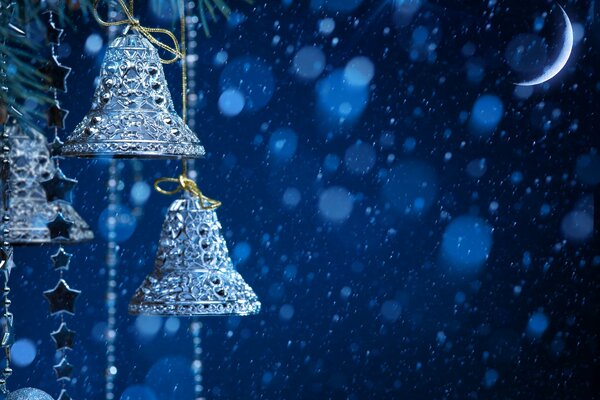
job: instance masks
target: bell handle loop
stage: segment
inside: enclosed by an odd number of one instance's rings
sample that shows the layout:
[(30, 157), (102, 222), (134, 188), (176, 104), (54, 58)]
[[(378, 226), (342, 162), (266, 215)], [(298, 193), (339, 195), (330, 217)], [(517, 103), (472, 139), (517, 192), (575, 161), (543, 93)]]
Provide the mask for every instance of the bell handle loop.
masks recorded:
[(183, 190), (183, 187), (180, 185), (171, 190), (165, 189), (161, 186), (161, 184), (166, 183), (179, 183), (180, 181), (179, 179), (175, 178), (170, 178), (164, 177), (156, 180), (153, 185), (155, 190), (160, 193), (164, 195), (174, 195)]
[[(123, 0), (117, 0), (117, 1), (127, 18), (125, 19), (111, 22), (103, 20), (99, 15), (98, 10), (98, 6), (102, 0), (94, 0), (93, 7), (93, 13), (94, 17), (99, 24), (106, 27), (124, 25), (128, 25), (128, 28), (135, 29), (147, 39), (156, 46), (174, 55), (173, 58), (167, 59), (160, 58), (161, 63), (166, 64), (171, 64), (183, 58), (183, 55), (180, 49), (179, 42), (173, 33), (165, 29), (159, 28), (150, 28), (142, 26), (138, 20), (133, 15), (133, 2), (132, 0), (128, 6)], [(165, 44), (154, 37), (153, 33), (163, 34), (169, 37), (173, 44), (172, 46)]]
[[(196, 197), (200, 200), (200, 207), (204, 210), (213, 210), (221, 206), (221, 202), (210, 198), (204, 195), (193, 180), (182, 174), (177, 178), (171, 178), (165, 177), (157, 179), (154, 183), (154, 189), (158, 192), (164, 195), (175, 195), (181, 191), (185, 191)], [(160, 185), (165, 183), (177, 183), (178, 185), (173, 189), (166, 189)]]

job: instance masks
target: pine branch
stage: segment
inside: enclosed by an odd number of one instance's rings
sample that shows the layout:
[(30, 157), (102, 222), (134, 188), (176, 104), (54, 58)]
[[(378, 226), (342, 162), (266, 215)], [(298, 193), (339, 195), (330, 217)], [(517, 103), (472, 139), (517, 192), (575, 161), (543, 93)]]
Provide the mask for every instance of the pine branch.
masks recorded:
[[(50, 10), (55, 12), (61, 25), (72, 24), (73, 13), (78, 12), (88, 15), (93, 11), (93, 0), (65, 1), (56, 1), (52, 7), (38, 0), (21, 0), (14, 2), (14, 7), (9, 10), (12, 15), (8, 15), (7, 10), (0, 12), (0, 78), (5, 77), (0, 84), (0, 115), (7, 111), (25, 123), (31, 124), (44, 115), (39, 109), (44, 109), (54, 103), (54, 99), (49, 95), (47, 87), (44, 83), (48, 80), (38, 69), (46, 60), (40, 44), (36, 43), (31, 37), (19, 35), (17, 29), (13, 29), (9, 22), (18, 27), (26, 26), (33, 23), (41, 23), (43, 11)], [(227, 20), (233, 12), (225, 0), (196, 0), (199, 17), (206, 36), (210, 36), (209, 21), (216, 22), (220, 13)], [(175, 9), (179, 6), (180, 0), (172, 0)], [(11, 3), (7, 0), (0, 0), (0, 9), (3, 4)], [(251, 5), (253, 0), (241, 0)]]

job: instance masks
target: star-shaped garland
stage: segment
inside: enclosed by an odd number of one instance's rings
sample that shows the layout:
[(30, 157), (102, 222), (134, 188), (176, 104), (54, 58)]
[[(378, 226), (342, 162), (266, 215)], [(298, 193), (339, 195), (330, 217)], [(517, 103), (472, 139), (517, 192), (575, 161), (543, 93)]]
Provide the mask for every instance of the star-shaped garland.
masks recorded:
[(59, 167), (57, 167), (53, 177), (45, 181), (40, 182), (46, 194), (47, 200), (50, 202), (56, 200), (63, 200), (70, 201), (70, 198), (67, 198), (77, 183), (77, 180), (69, 178), (67, 178)]
[(69, 329), (66, 323), (62, 322), (59, 328), (55, 331), (50, 334), (56, 346), (56, 350), (72, 349), (74, 341), (75, 331)]
[(59, 381), (64, 380), (69, 381), (71, 380), (71, 376), (73, 369), (73, 365), (69, 363), (66, 357), (63, 357), (59, 363), (53, 366), (54, 369), (57, 377), (58, 382)]
[(60, 91), (65, 92), (67, 91), (67, 87), (66, 80), (71, 71), (71, 67), (62, 66), (58, 60), (56, 55), (52, 55), (49, 61), (42, 67), (39, 70), (45, 77), (44, 83), (50, 88), (53, 88)]
[(49, 230), (51, 239), (64, 240), (70, 240), (70, 229), (74, 224), (72, 221), (66, 220), (62, 212), (58, 212), (54, 219), (46, 224)]
[(59, 313), (63, 313), (74, 314), (75, 303), (81, 291), (70, 288), (64, 279), (61, 278), (55, 287), (50, 290), (44, 291), (44, 296), (49, 303), (49, 308), (52, 315)]
[(73, 255), (66, 252), (62, 246), (61, 246), (57, 252), (51, 256), (52, 263), (55, 270), (68, 270), (69, 268), (70, 262)]

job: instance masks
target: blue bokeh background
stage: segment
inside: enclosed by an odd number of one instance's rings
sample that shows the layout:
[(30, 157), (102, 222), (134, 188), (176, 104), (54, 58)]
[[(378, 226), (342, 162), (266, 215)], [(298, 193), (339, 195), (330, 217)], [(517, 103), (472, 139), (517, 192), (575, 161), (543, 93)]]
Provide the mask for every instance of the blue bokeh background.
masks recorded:
[[(197, 132), (209, 154), (197, 162), (198, 184), (207, 195), (224, 202), (218, 213), (237, 269), (258, 294), (264, 307), (257, 317), (203, 319), (203, 375), (207, 399), (479, 399), (596, 398), (591, 388), (597, 373), (600, 248), (597, 211), (600, 164), (598, 133), (600, 14), (595, 2), (566, 2), (564, 6), (574, 25), (576, 44), (567, 67), (550, 83), (530, 89), (512, 84), (540, 72), (552, 58), (561, 27), (551, 2), (465, 2), (412, 0), (286, 1), (243, 3), (231, 19), (211, 24), (211, 38), (200, 38), (197, 50)], [(123, 223), (118, 274), (117, 398), (123, 400), (180, 400), (194, 398), (191, 371), (192, 343), (187, 319), (137, 318), (127, 315), (127, 302), (152, 267), (163, 217), (172, 199), (147, 190), (155, 178), (178, 173), (178, 162), (149, 161), (138, 164), (120, 162), (123, 191), (119, 220)], [(96, 231), (96, 241), (68, 249), (76, 254), (66, 277), (71, 286), (83, 291), (69, 325), (79, 333), (70, 358), (76, 369), (69, 391), (74, 399), (104, 399), (105, 260), (106, 160), (62, 160), (64, 173), (79, 180), (73, 204)], [(16, 251), (11, 293), (17, 339), (12, 387), (35, 386), (57, 396), (60, 390), (53, 377), (54, 347), (48, 334), (59, 325), (56, 317), (49, 316), (42, 292), (56, 284), (49, 257), (55, 248), (23, 248)], [(106, 41), (105, 32), (90, 18), (76, 14), (60, 51), (63, 63), (72, 67), (68, 94), (59, 96), (69, 113), (66, 130), (72, 129), (89, 108)], [(150, 1), (136, 5), (143, 23), (176, 29), (178, 23), (164, 2)], [(165, 66), (174, 101), (180, 105), (180, 72), (177, 66)]]

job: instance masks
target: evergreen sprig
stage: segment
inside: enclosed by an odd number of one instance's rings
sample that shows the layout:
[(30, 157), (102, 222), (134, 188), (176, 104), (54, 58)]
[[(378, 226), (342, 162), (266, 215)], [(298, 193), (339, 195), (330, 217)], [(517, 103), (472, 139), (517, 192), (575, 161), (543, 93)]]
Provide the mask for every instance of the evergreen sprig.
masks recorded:
[[(45, 109), (55, 101), (48, 93), (45, 83), (49, 79), (37, 69), (46, 61), (46, 52), (42, 51), (43, 44), (37, 43), (30, 35), (23, 35), (18, 32), (31, 24), (41, 23), (41, 17), (43, 12), (49, 9), (54, 11), (61, 23), (71, 23), (73, 14), (79, 11), (85, 15), (90, 15), (93, 5), (93, 0), (83, 0), (73, 1), (69, 0), (57, 1), (51, 6), (47, 5), (42, 6), (40, 0), (22, 0), (16, 1), (0, 0), (0, 9), (4, 10), (0, 15), (3, 20), (0, 24), (0, 79), (4, 80), (0, 84), (0, 120), (2, 115), (8, 113), (26, 123), (34, 123), (36, 119), (43, 118)], [(216, 21), (219, 14), (227, 19), (231, 14), (231, 9), (225, 0), (195, 0), (201, 24), (206, 36), (211, 36), (207, 20)], [(170, 0), (174, 9), (179, 8), (180, 0)], [(250, 4), (253, 0), (242, 0)], [(9, 9), (8, 4), (13, 4)]]

